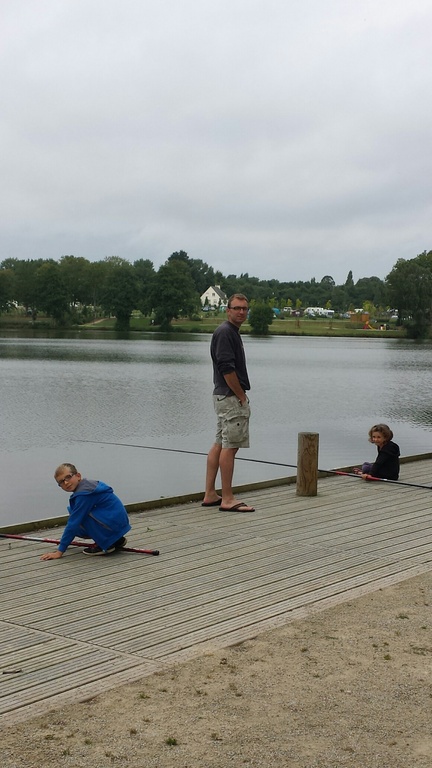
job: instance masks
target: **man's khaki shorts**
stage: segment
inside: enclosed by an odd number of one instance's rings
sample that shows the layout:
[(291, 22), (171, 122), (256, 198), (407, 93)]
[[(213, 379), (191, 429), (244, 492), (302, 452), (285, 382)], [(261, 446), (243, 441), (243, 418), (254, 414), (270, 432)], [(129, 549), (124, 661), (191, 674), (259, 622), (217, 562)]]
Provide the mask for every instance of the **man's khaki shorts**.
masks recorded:
[(242, 406), (236, 396), (213, 395), (213, 401), (217, 419), (216, 443), (221, 444), (223, 448), (249, 448), (249, 422), (251, 410), (248, 399)]

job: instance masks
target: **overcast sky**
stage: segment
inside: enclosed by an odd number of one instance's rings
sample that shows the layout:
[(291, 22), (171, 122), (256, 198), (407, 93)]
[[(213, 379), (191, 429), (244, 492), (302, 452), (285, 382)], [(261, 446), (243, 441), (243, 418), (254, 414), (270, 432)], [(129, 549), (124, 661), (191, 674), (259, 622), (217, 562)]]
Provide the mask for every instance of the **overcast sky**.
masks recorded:
[(0, 262), (7, 258), (55, 258), (69, 253), (95, 261), (115, 254), (128, 260), (151, 259), (157, 269), (173, 251), (182, 249), (226, 274), (248, 273), (262, 279), (305, 280), (331, 275), (342, 284), (351, 268), (355, 278), (374, 275), (384, 278), (398, 258), (412, 258), (432, 245), (432, 3), (426, 0), (115, 0), (2, 0), (0, 11), (0, 142)]

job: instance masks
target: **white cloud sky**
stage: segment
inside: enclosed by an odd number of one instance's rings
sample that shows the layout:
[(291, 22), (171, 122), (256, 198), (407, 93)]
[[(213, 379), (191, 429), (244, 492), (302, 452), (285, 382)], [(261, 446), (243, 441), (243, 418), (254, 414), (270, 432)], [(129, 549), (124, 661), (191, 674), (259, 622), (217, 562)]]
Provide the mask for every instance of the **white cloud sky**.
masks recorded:
[(432, 7), (429, 0), (326, 0), (54, 0), (3, 0), (0, 10), (0, 142), (0, 258), (58, 258), (67, 253), (97, 261), (113, 254), (130, 260), (150, 258), (157, 269), (173, 251), (182, 249), (226, 274), (247, 272), (263, 279), (304, 280), (329, 274), (340, 284), (352, 268), (355, 278), (374, 275), (384, 278), (399, 257), (411, 258), (432, 246), (432, 53)]

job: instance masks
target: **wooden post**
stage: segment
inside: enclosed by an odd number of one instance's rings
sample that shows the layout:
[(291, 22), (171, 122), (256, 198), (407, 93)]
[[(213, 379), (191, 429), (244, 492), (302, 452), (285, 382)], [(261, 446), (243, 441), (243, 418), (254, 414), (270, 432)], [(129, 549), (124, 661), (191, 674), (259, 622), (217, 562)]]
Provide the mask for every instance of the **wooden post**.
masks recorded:
[(319, 433), (298, 433), (298, 440), (297, 476), (296, 495), (301, 496), (317, 496), (317, 490)]

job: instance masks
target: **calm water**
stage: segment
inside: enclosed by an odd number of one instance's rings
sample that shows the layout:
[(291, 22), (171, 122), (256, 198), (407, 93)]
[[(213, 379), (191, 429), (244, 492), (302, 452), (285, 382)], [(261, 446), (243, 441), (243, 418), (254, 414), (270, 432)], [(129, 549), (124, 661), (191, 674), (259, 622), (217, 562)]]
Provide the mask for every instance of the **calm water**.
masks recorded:
[[(0, 338), (0, 388), (2, 415), (0, 476), (2, 485), (0, 525), (64, 514), (68, 497), (52, 480), (53, 469), (62, 461), (75, 462), (84, 475), (109, 482), (125, 503), (202, 490), (206, 456), (105, 444), (120, 443), (206, 453), (214, 437), (209, 335), (168, 338), (145, 336), (129, 340), (110, 338)], [(375, 449), (366, 441), (369, 427), (380, 420), (391, 424), (403, 455), (432, 451), (432, 409), (429, 402), (432, 385), (432, 347), (389, 339), (285, 338), (244, 339), (252, 388), (251, 448), (238, 456), (296, 465), (298, 432), (306, 430), (320, 433), (320, 468), (327, 469), (374, 458)], [(241, 483), (295, 474), (292, 468), (237, 461), (234, 482)]]

